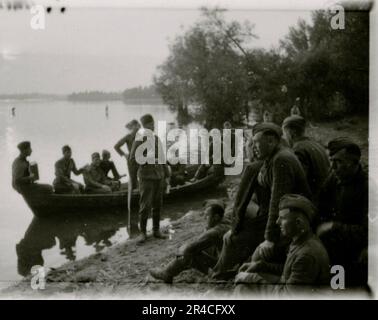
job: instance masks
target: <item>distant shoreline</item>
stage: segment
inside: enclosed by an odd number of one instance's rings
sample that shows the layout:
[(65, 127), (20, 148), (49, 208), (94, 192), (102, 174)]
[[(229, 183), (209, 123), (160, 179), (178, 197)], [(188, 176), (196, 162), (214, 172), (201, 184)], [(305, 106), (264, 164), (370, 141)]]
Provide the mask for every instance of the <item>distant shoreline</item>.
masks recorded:
[(164, 104), (163, 100), (157, 92), (155, 86), (149, 86), (145, 87), (139, 86), (140, 87), (129, 88), (122, 91), (109, 92), (101, 91), (89, 91), (75, 92), (68, 94), (53, 94), (35, 92), (27, 93), (22, 93), (0, 94), (0, 102), (33, 101), (53, 101), (51, 100), (59, 101), (82, 102), (102, 102), (121, 101), (127, 104), (143, 104), (147, 103), (152, 104)]
[(4, 102), (21, 101), (25, 101), (52, 100), (67, 100), (67, 95), (46, 94), (3, 94), (5, 95), (0, 95), (0, 101)]
[(92, 103), (105, 102), (103, 103), (118, 101), (122, 102), (127, 105), (128, 104), (143, 104), (147, 103), (152, 104), (164, 104), (163, 100), (159, 98), (127, 98), (129, 99), (116, 98), (110, 99), (112, 98), (106, 99), (107, 98), (99, 99), (94, 99), (88, 98), (86, 99), (82, 98), (74, 99), (70, 98), (72, 99), (66, 99), (67, 101), (75, 103), (80, 103), (78, 102), (87, 103)]
[(56, 95), (36, 96), (15, 96), (5, 95), (7, 96), (0, 95), (0, 102), (4, 102), (8, 103), (24, 101), (24, 102), (49, 101), (66, 101), (74, 103), (98, 103), (102, 102), (104, 103), (118, 101), (122, 102), (127, 105), (130, 104), (160, 104), (158, 105), (164, 104), (163, 100), (159, 98), (130, 98), (126, 99), (118, 98), (109, 99), (105, 98), (97, 99), (86, 98), (88, 99), (80, 98), (75, 99), (67, 97), (69, 95), (64, 95), (60, 96)]

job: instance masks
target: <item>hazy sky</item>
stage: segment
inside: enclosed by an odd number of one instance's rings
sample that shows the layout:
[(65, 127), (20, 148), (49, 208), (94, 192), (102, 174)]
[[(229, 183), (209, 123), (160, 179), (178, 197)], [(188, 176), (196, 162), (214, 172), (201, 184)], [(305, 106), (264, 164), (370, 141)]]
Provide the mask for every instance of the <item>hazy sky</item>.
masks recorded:
[[(189, 9), (99, 9), (69, 8), (65, 14), (54, 11), (46, 17), (46, 29), (37, 31), (30, 29), (31, 14), (27, 11), (10, 12), (0, 9), (0, 93), (42, 92), (47, 93), (69, 93), (74, 91), (91, 90), (117, 91), (130, 87), (150, 84), (157, 65), (163, 62), (169, 53), (168, 48), (169, 39), (173, 38), (194, 23), (200, 17), (199, 10)], [(279, 40), (288, 32), (289, 26), (294, 25), (300, 17), (310, 21), (310, 11), (267, 11), (233, 10), (226, 13), (227, 20), (249, 21), (255, 24), (255, 32), (260, 38), (253, 41), (253, 46), (267, 48), (277, 45)]]

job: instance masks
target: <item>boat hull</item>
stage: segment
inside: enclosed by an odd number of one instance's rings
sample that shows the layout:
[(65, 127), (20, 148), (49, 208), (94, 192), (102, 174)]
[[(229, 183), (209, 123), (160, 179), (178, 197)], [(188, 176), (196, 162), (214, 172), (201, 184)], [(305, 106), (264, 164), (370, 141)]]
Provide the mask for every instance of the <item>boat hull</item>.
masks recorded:
[[(55, 215), (61, 213), (67, 214), (73, 212), (88, 213), (98, 211), (108, 210), (113, 212), (117, 210), (127, 212), (128, 208), (127, 197), (127, 187), (121, 191), (115, 192), (108, 194), (82, 194), (78, 195), (68, 194), (47, 194), (33, 195), (33, 197), (23, 197), (35, 216), (40, 217), (46, 217)], [(169, 194), (165, 194), (165, 198), (176, 198), (182, 195), (200, 191), (215, 186), (220, 183), (223, 177), (213, 175), (209, 175), (203, 179), (197, 181), (193, 183), (188, 183), (184, 185), (171, 188)], [(139, 194), (137, 191), (133, 191), (132, 198), (132, 207), (138, 206), (139, 198)]]

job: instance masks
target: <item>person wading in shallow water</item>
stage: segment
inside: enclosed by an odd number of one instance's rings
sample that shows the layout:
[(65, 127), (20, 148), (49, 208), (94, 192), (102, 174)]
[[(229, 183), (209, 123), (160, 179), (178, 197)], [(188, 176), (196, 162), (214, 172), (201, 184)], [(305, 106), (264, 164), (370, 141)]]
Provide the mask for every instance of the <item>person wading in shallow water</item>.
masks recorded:
[[(163, 155), (159, 159), (159, 154), (158, 150), (160, 145), (162, 151), (161, 141), (153, 132), (155, 127), (153, 117), (149, 114), (145, 114), (140, 120), (144, 129), (148, 129), (149, 133), (153, 134), (154, 148), (155, 153), (153, 156), (152, 163), (139, 164), (136, 157), (136, 152), (139, 146), (147, 140), (146, 136), (143, 137), (143, 141), (134, 141), (130, 155), (131, 166), (134, 168), (138, 168), (139, 192), (140, 193), (139, 206), (140, 228), (141, 234), (138, 240), (139, 243), (144, 243), (147, 237), (146, 233), (147, 221), (152, 211), (153, 229), (153, 235), (155, 238), (164, 239), (167, 237), (160, 232), (160, 217), (163, 200), (163, 196), (165, 187), (165, 183), (169, 184), (170, 171)], [(148, 154), (147, 150), (145, 149), (145, 158)]]

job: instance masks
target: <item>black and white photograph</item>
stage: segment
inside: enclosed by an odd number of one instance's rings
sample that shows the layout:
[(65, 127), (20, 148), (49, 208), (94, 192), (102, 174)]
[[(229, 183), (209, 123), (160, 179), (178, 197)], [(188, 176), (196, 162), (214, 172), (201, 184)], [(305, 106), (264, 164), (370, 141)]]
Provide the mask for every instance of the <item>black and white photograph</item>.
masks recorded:
[[(0, 0), (0, 299), (145, 300), (139, 315), (176, 317), (181, 314), (235, 314), (232, 300), (303, 299), (317, 300), (376, 299), (378, 287), (377, 230), (378, 143), (375, 138), (378, 128), (376, 5), (374, 1), (263, 1), (65, 0)], [(148, 304), (148, 300), (220, 300), (222, 305), (188, 305), (185, 310)]]

